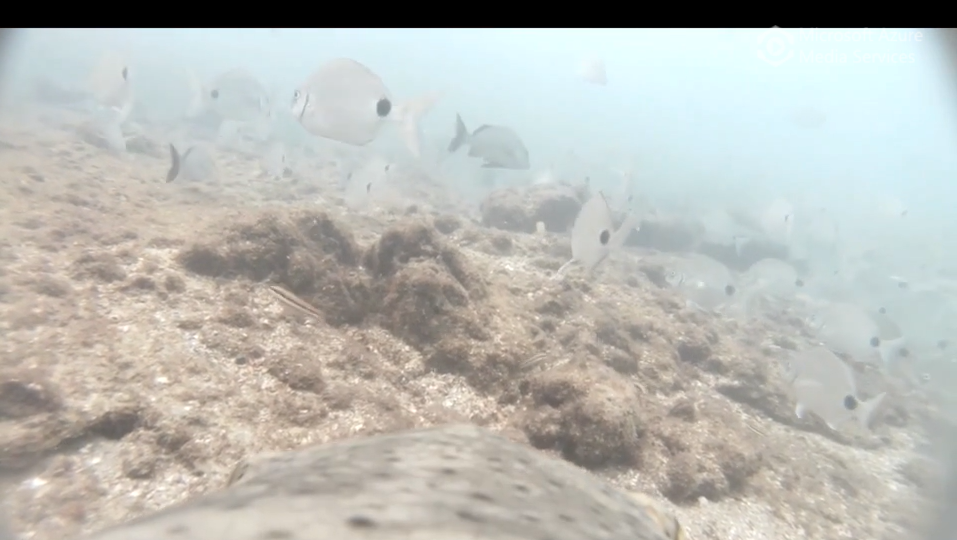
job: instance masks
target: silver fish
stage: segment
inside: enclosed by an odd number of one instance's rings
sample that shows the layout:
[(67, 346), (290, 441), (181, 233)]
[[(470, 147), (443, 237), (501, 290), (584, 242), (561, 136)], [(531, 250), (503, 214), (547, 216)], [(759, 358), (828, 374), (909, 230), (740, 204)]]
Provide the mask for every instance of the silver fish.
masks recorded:
[(753, 263), (739, 279), (741, 294), (741, 303), (747, 312), (749, 316), (753, 317), (759, 303), (767, 303), (773, 306), (785, 305), (797, 296), (798, 291), (804, 286), (804, 281), (798, 275), (796, 270), (788, 263), (779, 259), (767, 258)]
[(572, 250), (572, 259), (558, 270), (556, 276), (561, 276), (572, 263), (578, 262), (590, 273), (614, 250), (622, 247), (633, 229), (638, 226), (638, 217), (633, 214), (629, 214), (619, 228), (615, 230), (610, 208), (603, 194), (599, 192), (591, 197), (581, 208), (573, 226), (571, 246)]
[(418, 158), (421, 154), (420, 130), (417, 123), (431, 108), (438, 99), (438, 95), (430, 94), (403, 104), (396, 104), (380, 77), (362, 64), (352, 59), (340, 58), (328, 62), (322, 66), (294, 91), (291, 107), (292, 114), (307, 131), (314, 135), (357, 146), (363, 146), (376, 139), (383, 125), (388, 121), (398, 122), (403, 140), (412, 155)]
[(191, 114), (195, 115), (204, 108), (211, 110), (224, 119), (239, 122), (252, 122), (268, 120), (271, 116), (271, 110), (269, 94), (257, 78), (244, 69), (238, 68), (226, 72), (216, 77), (205, 86), (193, 79), (194, 99)]
[(863, 309), (853, 304), (838, 302), (827, 305), (809, 318), (810, 325), (816, 332), (817, 339), (824, 345), (833, 351), (851, 356), (855, 361), (881, 366), (886, 368), (891, 366), (899, 356), (904, 345), (902, 336), (882, 335), (880, 327), (872, 315)]
[(97, 107), (110, 111), (117, 122), (122, 123), (128, 118), (133, 106), (133, 91), (128, 63), (122, 56), (114, 52), (110, 52), (103, 55), (91, 71), (87, 81), (87, 88)]
[(794, 296), (800, 288), (804, 287), (804, 282), (798, 275), (794, 267), (783, 260), (772, 258), (765, 258), (752, 264), (744, 274), (740, 280), (742, 287), (751, 287), (759, 289), (765, 294), (783, 298), (789, 298)]
[(733, 276), (729, 270), (721, 263), (704, 255), (696, 254), (691, 254), (670, 264), (664, 279), (681, 294), (686, 298), (689, 306), (705, 311), (719, 311), (734, 302), (737, 289)]
[(849, 420), (856, 418), (862, 427), (869, 428), (874, 413), (886, 394), (882, 393), (867, 401), (859, 399), (853, 374), (849, 366), (825, 347), (818, 346), (807, 350), (793, 353), (786, 366), (786, 373), (789, 382), (796, 396), (797, 404), (794, 412), (798, 418), (804, 418), (808, 411), (818, 415), (833, 430), (837, 430)]
[(880, 300), (880, 307), (885, 309), (887, 313), (900, 327), (904, 335), (915, 341), (935, 343), (949, 335), (957, 334), (957, 303), (952, 295), (946, 294), (940, 290), (932, 291), (901, 291), (902, 294), (891, 295)]
[(132, 112), (134, 101), (129, 68), (125, 60), (118, 53), (105, 53), (88, 76), (87, 89), (93, 101), (93, 116), (92, 125), (111, 151), (121, 153), (126, 152), (126, 140), (123, 133), (122, 127)]
[(470, 134), (467, 129), (460, 115), (456, 115), (456, 133), (449, 145), (448, 152), (453, 153), (465, 144), (469, 145), (469, 156), (484, 159), (483, 168), (497, 168), (519, 170), (527, 170), (530, 166), (528, 151), (521, 139), (513, 129), (504, 126), (482, 125)]
[(660, 540), (686, 538), (670, 510), (658, 505), (649, 507), (642, 498), (631, 496), (581, 469), (474, 425), (447, 426), (350, 439), (283, 452), (272, 452), (248, 458), (236, 466), (225, 487), (91, 535), (87, 540), (226, 540), (251, 540), (278, 536), (292, 540), (321, 539), (462, 539), (549, 538), (554, 540), (607, 539)]

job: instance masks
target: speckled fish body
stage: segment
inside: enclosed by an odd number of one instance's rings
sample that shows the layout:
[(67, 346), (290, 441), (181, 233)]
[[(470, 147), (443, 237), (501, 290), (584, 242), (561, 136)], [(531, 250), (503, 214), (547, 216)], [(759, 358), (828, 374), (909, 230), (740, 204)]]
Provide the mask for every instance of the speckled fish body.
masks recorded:
[(240, 464), (231, 476), (228, 487), (90, 536), (87, 540), (259, 540), (268, 538), (307, 539), (527, 540), (534, 537), (561, 540), (662, 540), (681, 538), (680, 529), (623, 492), (584, 471), (475, 426), (457, 425), (342, 441), (285, 453), (263, 455)]

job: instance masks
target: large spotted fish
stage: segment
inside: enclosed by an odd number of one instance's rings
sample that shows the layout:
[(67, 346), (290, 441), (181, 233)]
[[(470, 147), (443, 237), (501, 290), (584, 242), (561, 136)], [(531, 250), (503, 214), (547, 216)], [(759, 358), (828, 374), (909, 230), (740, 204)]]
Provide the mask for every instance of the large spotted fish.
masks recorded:
[(268, 538), (292, 540), (336, 539), (341, 540), (491, 540), (545, 538), (556, 540), (678, 540), (686, 537), (679, 524), (662, 505), (650, 504), (647, 497), (627, 493), (580, 469), (473, 425), (453, 425), (349, 440), (256, 457), (237, 466), (224, 488), (87, 537), (91, 540), (255, 540)]

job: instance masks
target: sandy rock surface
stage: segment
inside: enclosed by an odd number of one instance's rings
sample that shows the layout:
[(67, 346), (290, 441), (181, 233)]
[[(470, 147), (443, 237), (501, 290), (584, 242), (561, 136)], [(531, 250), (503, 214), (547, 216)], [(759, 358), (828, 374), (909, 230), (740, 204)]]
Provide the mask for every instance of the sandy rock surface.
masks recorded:
[[(916, 524), (933, 476), (911, 451), (920, 434), (913, 406), (892, 399), (872, 433), (832, 433), (817, 419), (798, 420), (778, 370), (780, 348), (804, 346), (798, 323), (785, 317), (747, 325), (689, 309), (675, 293), (662, 287), (662, 269), (651, 252), (636, 250), (615, 254), (589, 279), (574, 271), (560, 281), (550, 277), (571, 256), (567, 232), (529, 233), (526, 225), (486, 226), (488, 211), (474, 219), (441, 200), (419, 195), (415, 205), (402, 211), (358, 213), (341, 204), (330, 162), (318, 154), (303, 160), (296, 175), (267, 182), (249, 155), (221, 152), (216, 182), (164, 184), (168, 158), (159, 139), (123, 156), (110, 155), (75, 131), (41, 119), (27, 125), (5, 124), (0, 131), (0, 470), (13, 527), (27, 538), (53, 540), (96, 531), (223, 487), (238, 463), (255, 455), (355, 437), (451, 423), (470, 423), (579, 466), (625, 490), (649, 493), (676, 514), (692, 539), (896, 538)], [(267, 287), (278, 284), (317, 307), (322, 319), (290, 315)]]

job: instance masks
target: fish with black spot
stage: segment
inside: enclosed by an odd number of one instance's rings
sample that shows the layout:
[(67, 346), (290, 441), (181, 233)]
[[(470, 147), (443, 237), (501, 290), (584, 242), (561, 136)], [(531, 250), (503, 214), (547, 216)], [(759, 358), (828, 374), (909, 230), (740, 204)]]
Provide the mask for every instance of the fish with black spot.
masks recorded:
[(859, 398), (855, 379), (849, 366), (824, 346), (817, 346), (806, 350), (792, 353), (785, 368), (788, 381), (796, 399), (795, 415), (799, 418), (805, 418), (809, 411), (822, 419), (832, 430), (837, 430), (849, 420), (856, 419), (861, 427), (866, 429), (871, 426), (874, 414), (885, 397), (882, 393), (866, 401)]
[(386, 123), (394, 122), (399, 125), (401, 138), (413, 156), (421, 157), (421, 133), (419, 122), (439, 98), (438, 94), (428, 94), (401, 104), (395, 103), (388, 89), (380, 77), (363, 64), (349, 58), (338, 58), (325, 63), (304, 81), (294, 92), (291, 107), (292, 114), (304, 129), (313, 135), (356, 146), (363, 146), (375, 140)]

